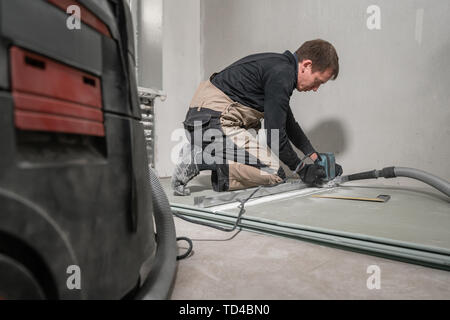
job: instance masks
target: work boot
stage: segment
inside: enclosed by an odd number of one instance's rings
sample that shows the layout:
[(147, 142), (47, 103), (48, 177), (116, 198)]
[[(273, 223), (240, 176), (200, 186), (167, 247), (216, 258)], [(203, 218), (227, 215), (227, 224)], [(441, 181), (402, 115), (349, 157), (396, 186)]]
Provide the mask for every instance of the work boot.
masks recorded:
[(189, 144), (185, 144), (181, 150), (179, 157), (178, 162), (173, 173), (171, 181), (171, 185), (174, 191), (174, 195), (182, 196), (186, 196), (190, 195), (190, 190), (186, 186), (189, 181), (199, 174), (199, 170), (194, 160), (195, 154), (195, 147), (193, 147)]

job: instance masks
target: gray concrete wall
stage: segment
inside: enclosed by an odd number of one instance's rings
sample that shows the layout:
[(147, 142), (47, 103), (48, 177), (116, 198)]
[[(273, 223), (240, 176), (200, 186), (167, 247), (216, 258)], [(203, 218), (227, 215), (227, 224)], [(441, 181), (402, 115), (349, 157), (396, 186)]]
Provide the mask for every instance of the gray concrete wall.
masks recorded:
[(181, 128), (191, 98), (200, 80), (200, 0), (183, 1), (173, 0), (163, 0), (163, 66), (162, 75), (163, 91), (167, 94), (167, 98), (164, 102), (156, 98), (155, 105), (155, 168), (159, 176), (171, 176), (175, 164), (171, 161), (171, 153), (179, 141), (172, 141), (171, 136), (174, 131)]
[[(291, 100), (291, 106), (295, 116), (319, 151), (333, 151), (347, 173), (393, 165), (414, 167), (429, 171), (450, 180), (450, 60), (450, 2), (446, 0), (408, 0), (396, 1), (380, 0), (374, 1), (348, 0), (344, 1), (326, 0), (201, 0), (202, 42), (202, 65), (201, 78), (206, 79), (213, 71), (219, 71), (237, 59), (249, 54), (266, 51), (281, 52), (287, 49), (294, 52), (304, 40), (322, 38), (334, 43), (340, 58), (340, 73), (337, 81), (331, 81), (314, 93), (294, 93)], [(381, 29), (368, 30), (367, 21), (374, 23), (372, 12), (366, 13), (369, 5), (376, 5), (380, 7)]]
[(162, 90), (162, 36), (163, 0), (131, 0), (130, 5), (134, 21), (135, 32), (137, 37), (136, 46), (137, 58), (136, 56), (137, 67), (138, 85), (142, 87), (158, 90)]

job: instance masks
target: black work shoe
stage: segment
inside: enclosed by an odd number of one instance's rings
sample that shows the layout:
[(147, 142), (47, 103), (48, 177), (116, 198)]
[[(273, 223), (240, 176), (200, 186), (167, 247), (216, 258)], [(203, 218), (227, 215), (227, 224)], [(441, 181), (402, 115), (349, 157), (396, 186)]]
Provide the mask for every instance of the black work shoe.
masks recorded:
[(174, 195), (183, 196), (190, 195), (190, 190), (186, 186), (189, 181), (199, 174), (199, 170), (194, 160), (194, 151), (190, 144), (185, 144), (182, 149), (181, 148), (179, 159), (172, 176), (171, 183), (172, 188), (174, 191)]

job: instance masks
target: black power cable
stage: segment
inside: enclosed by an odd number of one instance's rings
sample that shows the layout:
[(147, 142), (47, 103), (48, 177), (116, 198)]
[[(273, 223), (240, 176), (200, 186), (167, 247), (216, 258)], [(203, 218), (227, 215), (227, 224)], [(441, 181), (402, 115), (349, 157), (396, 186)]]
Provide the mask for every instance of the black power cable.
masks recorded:
[(245, 203), (252, 198), (254, 194), (262, 188), (264, 186), (260, 186), (254, 190), (245, 200), (238, 200), (240, 201), (240, 205), (238, 206), (240, 209), (236, 220), (233, 226), (234, 227), (229, 228), (218, 226), (201, 221), (197, 221), (192, 219), (187, 218), (177, 213), (172, 214), (179, 218), (188, 222), (205, 226), (209, 227), (225, 232), (231, 232), (235, 230), (238, 226), (242, 217), (242, 216), (245, 212)]
[[(283, 180), (276, 184), (268, 186), (260, 186), (255, 189), (246, 199), (242, 200), (238, 200), (240, 203), (239, 207), (240, 209), (233, 227), (229, 228), (219, 226), (211, 224), (206, 222), (190, 219), (181, 215), (177, 213), (173, 212), (172, 211), (173, 215), (185, 221), (192, 223), (209, 227), (225, 232), (230, 232), (234, 231), (238, 227), (242, 217), (245, 212), (245, 205), (257, 192), (263, 188), (270, 188), (281, 184), (286, 182), (288, 178), (286, 176)], [(186, 237), (178, 237), (177, 241), (183, 240), (187, 242), (189, 246), (188, 250), (184, 254), (177, 257), (177, 261), (183, 259), (189, 256), (193, 249), (193, 245), (192, 240)], [(242, 230), (240, 229), (229, 238), (225, 239), (195, 239), (195, 241), (227, 241), (232, 239)], [(294, 171), (294, 174), (298, 174), (304, 166), (304, 160), (309, 156), (305, 156), (300, 162)]]
[(177, 237), (176, 240), (179, 241), (186, 241), (188, 244), (188, 248), (186, 252), (184, 254), (177, 256), (177, 260), (181, 260), (187, 258), (191, 253), (193, 249), (193, 244), (191, 239), (187, 237), (181, 236), (183, 237)]

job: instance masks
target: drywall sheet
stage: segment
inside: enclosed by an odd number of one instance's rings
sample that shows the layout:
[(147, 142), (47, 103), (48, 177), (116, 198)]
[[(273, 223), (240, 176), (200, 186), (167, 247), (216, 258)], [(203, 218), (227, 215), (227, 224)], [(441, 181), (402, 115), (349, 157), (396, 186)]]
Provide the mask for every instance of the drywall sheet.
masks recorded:
[[(245, 207), (246, 211), (240, 225), (249, 230), (321, 242), (388, 256), (415, 262), (447, 268), (450, 266), (450, 200), (429, 188), (413, 188), (381, 186), (374, 186), (367, 183), (357, 183), (359, 184), (329, 189), (310, 188), (263, 197), (248, 201)], [(162, 183), (167, 193), (173, 210), (199, 220), (207, 220), (211, 223), (220, 224), (234, 224), (235, 218), (239, 210), (237, 202), (208, 208), (199, 208), (194, 205), (194, 197), (203, 195), (207, 196), (221, 194), (211, 190), (208, 176), (200, 176), (192, 181), (191, 195), (187, 197), (178, 197), (171, 195), (169, 179), (163, 179)], [(389, 195), (390, 199), (385, 203), (350, 200), (315, 198), (318, 195), (363, 198), (375, 198), (380, 195)]]
[[(304, 226), (337, 231), (373, 237), (390, 239), (419, 245), (450, 249), (450, 204), (447, 198), (431, 192), (417, 191), (411, 188), (405, 189), (390, 187), (376, 187), (363, 185), (348, 187), (344, 186), (313, 193), (324, 195), (370, 198), (375, 198), (379, 195), (391, 195), (390, 200), (384, 203), (352, 200), (314, 198), (313, 194), (293, 196), (277, 200), (273, 198), (265, 202), (261, 201), (254, 205), (250, 202), (246, 207), (246, 216), (254, 218), (275, 221), (282, 224)], [(239, 210), (230, 208), (223, 212), (235, 213)]]

